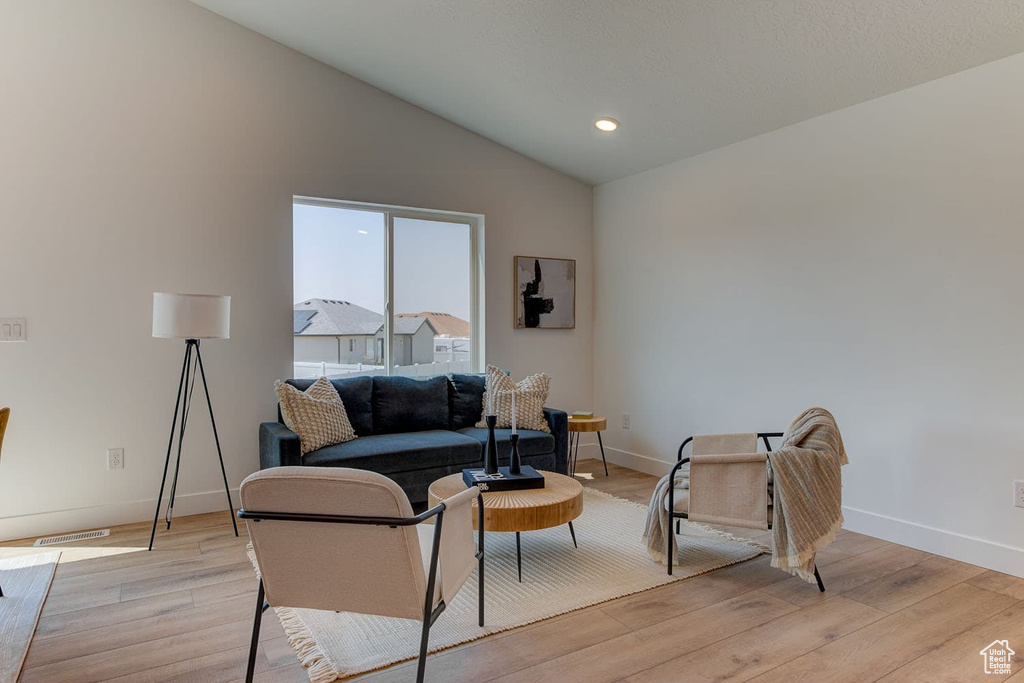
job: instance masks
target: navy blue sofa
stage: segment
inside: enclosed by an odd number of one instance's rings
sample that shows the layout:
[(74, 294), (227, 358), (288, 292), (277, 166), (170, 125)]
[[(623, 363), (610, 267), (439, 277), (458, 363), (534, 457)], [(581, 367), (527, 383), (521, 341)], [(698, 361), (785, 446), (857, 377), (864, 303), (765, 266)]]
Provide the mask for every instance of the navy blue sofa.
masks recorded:
[[(331, 382), (339, 394), (358, 438), (352, 441), (323, 448), (301, 455), (299, 437), (284, 425), (278, 409), (278, 421), (260, 424), (260, 469), (291, 465), (348, 467), (378, 472), (396, 481), (414, 503), (427, 502), (429, 485), (438, 478), (472, 467), (481, 466), (487, 430), (474, 427), (481, 417), (485, 379), (483, 375), (454, 374), (419, 379), (391, 376), (338, 379)], [(544, 408), (551, 433), (520, 429), (519, 448), (523, 463), (538, 469), (568, 474), (568, 415), (563, 411)], [(498, 429), (496, 433), (500, 465), (507, 465), (510, 452), (509, 429)], [(289, 379), (288, 383), (304, 391), (314, 380)]]

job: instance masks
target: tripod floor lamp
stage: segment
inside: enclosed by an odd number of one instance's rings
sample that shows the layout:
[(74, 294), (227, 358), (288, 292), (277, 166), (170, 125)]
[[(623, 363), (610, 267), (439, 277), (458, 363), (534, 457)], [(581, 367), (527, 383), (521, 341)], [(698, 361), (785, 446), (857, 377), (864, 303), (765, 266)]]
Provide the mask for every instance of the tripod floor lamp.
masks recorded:
[(177, 453), (173, 479), (171, 484), (165, 520), (170, 530), (181, 459), (182, 446), (197, 376), (201, 378), (208, 408), (229, 510), (236, 538), (238, 531), (203, 363), (200, 351), (200, 342), (204, 339), (228, 339), (230, 330), (230, 296), (154, 293), (153, 306), (153, 338), (185, 339), (185, 349), (171, 429), (149, 545), (152, 550), (174, 444), (177, 431)]

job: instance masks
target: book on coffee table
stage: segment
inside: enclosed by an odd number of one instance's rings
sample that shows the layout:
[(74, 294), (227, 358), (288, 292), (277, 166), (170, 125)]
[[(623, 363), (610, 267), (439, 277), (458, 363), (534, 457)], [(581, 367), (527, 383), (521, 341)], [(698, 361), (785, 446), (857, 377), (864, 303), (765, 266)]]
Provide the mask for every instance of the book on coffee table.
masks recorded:
[(591, 411), (576, 411), (571, 414), (571, 419), (590, 419), (594, 417), (594, 413)]
[(531, 466), (522, 465), (520, 474), (511, 474), (508, 467), (498, 467), (499, 471), (494, 474), (488, 474), (481, 468), (462, 469), (463, 479), (467, 486), (476, 486), (485, 491), (497, 491), (544, 488), (544, 477)]

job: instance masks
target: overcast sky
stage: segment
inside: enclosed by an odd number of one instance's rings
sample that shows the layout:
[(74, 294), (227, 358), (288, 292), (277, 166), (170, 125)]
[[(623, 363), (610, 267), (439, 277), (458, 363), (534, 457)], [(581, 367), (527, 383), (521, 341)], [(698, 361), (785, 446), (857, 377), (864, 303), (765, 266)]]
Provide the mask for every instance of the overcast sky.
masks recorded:
[[(296, 204), (293, 211), (294, 225), (294, 303), (313, 298), (345, 300), (377, 312), (383, 312), (385, 293), (384, 273), (386, 224), (382, 213)], [(469, 321), (470, 246), (468, 225), (403, 219), (395, 219), (395, 313), (414, 313), (424, 311), (446, 312)]]

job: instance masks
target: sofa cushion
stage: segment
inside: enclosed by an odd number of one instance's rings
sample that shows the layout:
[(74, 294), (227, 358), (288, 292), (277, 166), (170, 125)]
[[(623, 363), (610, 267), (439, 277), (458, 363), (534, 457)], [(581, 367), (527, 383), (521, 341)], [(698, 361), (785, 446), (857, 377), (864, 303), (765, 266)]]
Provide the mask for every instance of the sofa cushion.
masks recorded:
[(459, 465), (467, 466), (478, 463), (482, 457), (482, 446), (475, 439), (447, 430), (436, 430), (422, 432), (374, 435), (359, 438), (345, 443), (327, 447), (306, 454), (303, 459), (303, 466), (336, 466), (370, 470), (383, 474)]
[[(332, 385), (338, 393), (344, 405), (350, 422), (357, 436), (366, 436), (374, 433), (372, 407), (373, 377), (359, 377), (331, 380)], [(288, 379), (287, 383), (304, 392), (316, 380), (308, 379)]]
[(458, 430), (468, 427), (472, 427), (481, 419), (482, 403), (486, 382), (486, 375), (478, 374), (448, 374), (449, 386), (450, 429)]
[(448, 380), (446, 376), (438, 376), (422, 379), (393, 376), (373, 376), (373, 425), (375, 434), (386, 434), (435, 430), (445, 430), (449, 428), (448, 391)]
[[(534, 374), (515, 383), (505, 371), (488, 364), (486, 374), (487, 389), (482, 399), (482, 412), (496, 415), (498, 428), (509, 428), (513, 426), (513, 413), (520, 429), (529, 429), (549, 432), (550, 428), (543, 410), (549, 394), (550, 376), (545, 373)], [(482, 418), (475, 426), (482, 428), (486, 426)]]
[(306, 391), (302, 391), (279, 380), (275, 382), (275, 391), (286, 426), (300, 436), (300, 452), (304, 454), (320, 448), (357, 439), (339, 395), (325, 378), (319, 378)]
[[(553, 453), (555, 449), (555, 438), (550, 434), (534, 430), (519, 429), (519, 451), (521, 457)], [(504, 465), (509, 458), (511, 450), (510, 437), (511, 429), (496, 429), (495, 434), (498, 451), (499, 459)], [(479, 442), (482, 448), (486, 442), (489, 430), (473, 427), (458, 429), (458, 433), (469, 437)]]

